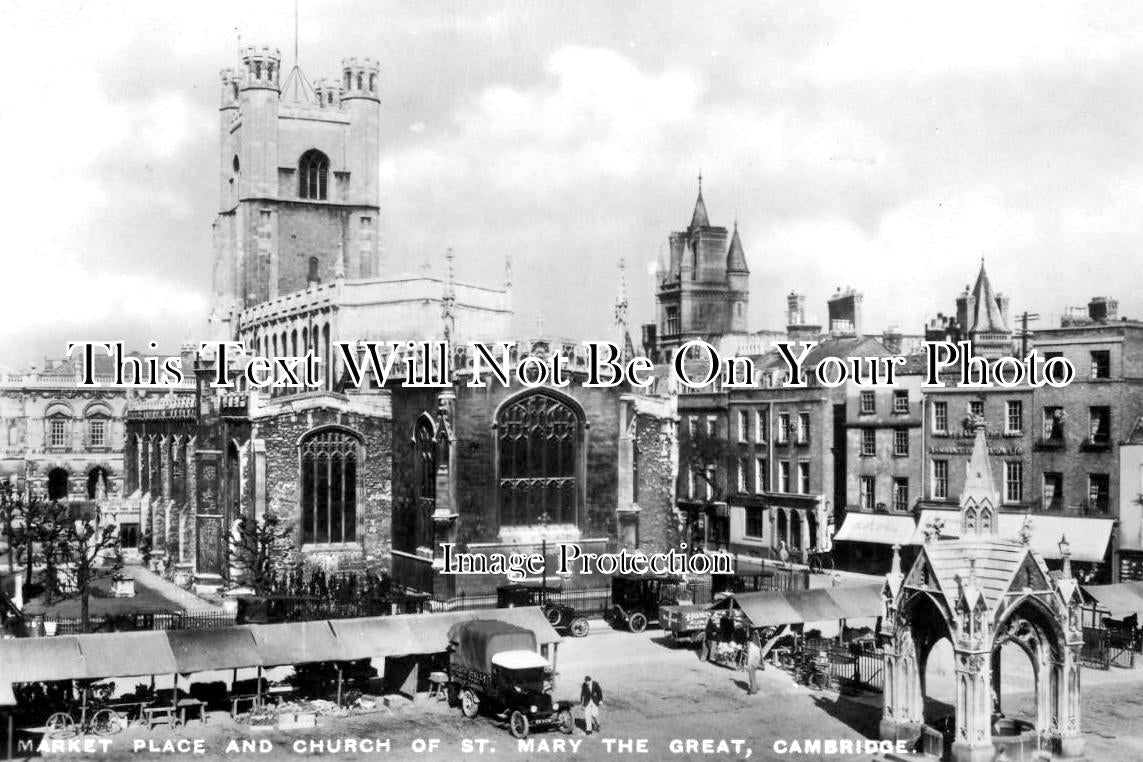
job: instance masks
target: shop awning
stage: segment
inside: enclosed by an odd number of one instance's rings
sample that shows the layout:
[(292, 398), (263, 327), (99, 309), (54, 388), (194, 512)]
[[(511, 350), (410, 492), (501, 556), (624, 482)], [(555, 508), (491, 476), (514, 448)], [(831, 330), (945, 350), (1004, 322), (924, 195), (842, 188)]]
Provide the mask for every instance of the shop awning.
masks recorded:
[[(1045, 559), (1061, 559), (1059, 543), (1064, 536), (1068, 540), (1072, 561), (1101, 562), (1105, 559), (1114, 523), (1111, 519), (1043, 514), (1001, 513), (998, 526), (998, 537), (1005, 539), (1018, 539), (1026, 517), (1030, 515), (1031, 529), (1030, 547)], [(911, 544), (924, 544), (924, 529), (935, 519), (944, 520), (941, 537), (960, 537), (960, 515), (958, 510), (923, 510)]]
[(347, 655), (329, 620), (249, 626), (263, 666), (276, 666), (329, 661), (347, 661), (362, 657)]
[(111, 634), (91, 634), (74, 636), (78, 644), (85, 666), (86, 676), (93, 678), (118, 677), (130, 677), (148, 675), (171, 674), (177, 671), (175, 660), (166, 631), (145, 631), (141, 632), (123, 632)]
[(749, 621), (753, 628), (771, 627), (804, 622), (801, 613), (788, 603), (784, 594), (780, 591), (766, 591), (760, 592), (736, 594), (725, 598), (712, 606), (710, 610), (740, 609)]
[(835, 603), (827, 590), (817, 589), (793, 591), (786, 593), (787, 600), (793, 608), (799, 612), (803, 622), (822, 622), (839, 620), (847, 617), (846, 612)]
[(845, 618), (850, 619), (871, 618), (883, 616), (884, 612), (882, 596), (882, 585), (854, 585), (825, 588), (835, 605), (845, 613)]
[(447, 649), (447, 636), (442, 642), (430, 642), (406, 621), (404, 615), (340, 620), (332, 620), (330, 624), (347, 658), (356, 659), (441, 652)]
[(1143, 582), (1129, 582), (1106, 585), (1082, 586), (1083, 591), (1097, 602), (1103, 608), (1107, 609), (1111, 618), (1120, 619), (1137, 613), (1143, 619)]
[(173, 630), (166, 631), (179, 675), (205, 671), (261, 666), (263, 663), (250, 630), (246, 625), (209, 630)]
[(17, 683), (58, 680), (81, 679), (89, 676), (76, 636), (57, 636), (52, 637), (17, 638), (0, 640), (0, 676), (6, 681)]
[(907, 545), (911, 543), (916, 529), (913, 516), (908, 514), (848, 513), (833, 540), (838, 541), (864, 542), (888, 545)]

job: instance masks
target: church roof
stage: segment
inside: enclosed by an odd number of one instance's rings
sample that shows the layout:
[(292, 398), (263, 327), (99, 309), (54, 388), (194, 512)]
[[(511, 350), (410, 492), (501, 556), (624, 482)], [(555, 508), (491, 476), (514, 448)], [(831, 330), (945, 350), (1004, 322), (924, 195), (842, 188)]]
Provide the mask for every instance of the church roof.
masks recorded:
[(698, 194), (690, 225), (691, 230), (710, 226), (709, 220), (702, 193), (701, 182), (700, 183)]
[(727, 272), (748, 273), (749, 271), (738, 230), (737, 223), (735, 223), (733, 234), (729, 248), (727, 259)]
[(1010, 333), (1002, 315), (982, 259), (980, 271), (973, 290), (974, 304), (974, 312), (970, 329), (970, 333)]

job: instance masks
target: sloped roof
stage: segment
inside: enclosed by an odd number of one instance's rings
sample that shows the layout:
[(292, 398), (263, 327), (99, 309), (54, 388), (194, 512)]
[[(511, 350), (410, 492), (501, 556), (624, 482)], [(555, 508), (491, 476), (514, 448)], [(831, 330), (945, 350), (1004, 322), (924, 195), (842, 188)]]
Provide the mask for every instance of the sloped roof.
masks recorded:
[[(1026, 557), (1030, 552), (1028, 547), (1014, 540), (973, 538), (960, 540), (942, 540), (923, 545), (917, 564), (928, 561), (943, 594), (948, 598), (950, 609), (955, 606), (954, 598), (959, 588), (956, 577), (960, 577), (967, 582), (972, 565), (971, 561), (975, 560), (976, 586), (992, 608), (1010, 588)], [(1042, 571), (1047, 575), (1047, 570), (1045, 566)]]
[(973, 290), (974, 308), (970, 333), (1011, 333), (1002, 316), (982, 259), (980, 271)]
[(845, 359), (852, 357), (879, 356), (886, 356), (891, 353), (877, 340), (871, 337), (851, 337), (833, 338), (821, 342), (808, 353), (803, 365), (807, 369), (814, 368), (827, 357), (833, 357)]
[(691, 221), (689, 228), (693, 230), (702, 227), (709, 227), (710, 225), (700, 183), (698, 194)]
[(727, 258), (727, 272), (748, 273), (749, 271), (738, 230), (737, 221), (735, 224)]

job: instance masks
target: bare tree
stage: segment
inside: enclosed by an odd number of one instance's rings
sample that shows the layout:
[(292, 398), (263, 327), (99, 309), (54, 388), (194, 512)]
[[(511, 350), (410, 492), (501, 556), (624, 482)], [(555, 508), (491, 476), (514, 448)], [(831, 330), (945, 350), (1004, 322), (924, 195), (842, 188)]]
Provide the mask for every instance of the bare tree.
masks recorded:
[(236, 531), (231, 534), (229, 542), (233, 567), (239, 572), (243, 582), (250, 585), (258, 595), (267, 595), (272, 591), (274, 580), (282, 564), (289, 558), (294, 547), (290, 539), (294, 532), (288, 527), (284, 527), (278, 517), (268, 513), (257, 519), (241, 518), (237, 521)]
[(90, 631), (90, 600), (93, 583), (116, 572), (122, 566), (118, 528), (115, 524), (100, 524), (97, 515), (61, 522), (61, 530), (54, 546), (55, 552), (47, 555), (54, 555), (59, 563), (64, 564), (74, 572), (75, 587), (71, 595), (77, 595), (80, 600), (80, 618), (84, 632)]

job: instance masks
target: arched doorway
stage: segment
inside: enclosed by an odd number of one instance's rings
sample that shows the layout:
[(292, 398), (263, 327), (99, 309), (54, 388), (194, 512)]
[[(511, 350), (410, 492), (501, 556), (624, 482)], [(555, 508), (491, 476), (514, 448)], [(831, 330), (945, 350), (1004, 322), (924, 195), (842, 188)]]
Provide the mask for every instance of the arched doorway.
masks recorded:
[(110, 490), (110, 481), (108, 473), (105, 468), (97, 466), (88, 471), (86, 492), (88, 500), (97, 500), (105, 498)]
[(70, 485), (70, 475), (66, 469), (59, 467), (49, 470), (47, 477), (47, 491), (49, 500), (53, 501), (68, 500)]

